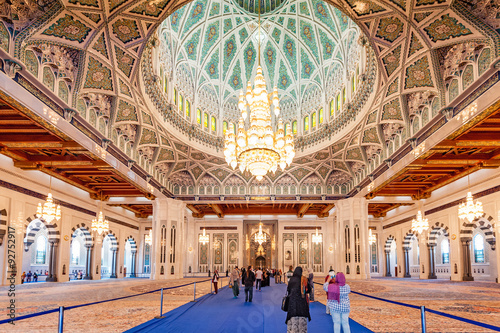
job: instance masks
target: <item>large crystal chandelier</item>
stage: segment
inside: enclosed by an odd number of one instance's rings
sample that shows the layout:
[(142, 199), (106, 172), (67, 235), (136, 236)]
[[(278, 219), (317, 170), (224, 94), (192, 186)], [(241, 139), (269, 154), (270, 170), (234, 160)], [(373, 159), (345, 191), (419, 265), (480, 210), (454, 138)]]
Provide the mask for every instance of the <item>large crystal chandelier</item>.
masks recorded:
[(152, 229), (150, 229), (148, 234), (145, 235), (145, 243), (149, 245), (150, 247), (152, 244)]
[(206, 235), (206, 232), (204, 227), (203, 229), (203, 234), (201, 235), (199, 235), (199, 242), (203, 245), (207, 244), (209, 241), (209, 235)]
[(104, 218), (102, 210), (100, 210), (95, 219), (92, 220), (92, 222), (91, 227), (92, 231), (96, 231), (100, 235), (104, 232), (105, 232), (109, 230), (109, 221)]
[(463, 219), (467, 219), (471, 224), (476, 218), (478, 218), (484, 215), (482, 203), (478, 201), (474, 202), (471, 192), (469, 191), (466, 198), (466, 202), (461, 203), (459, 206), (459, 218)]
[[(260, 181), (270, 171), (274, 173), (279, 167), (283, 170), (290, 165), (295, 155), (292, 131), (287, 128), (286, 137), (283, 122), (279, 117), (276, 133), (273, 131), (271, 115), (271, 105), (277, 119), (280, 110), (277, 86), (271, 95), (267, 93), (265, 81), (260, 64), (260, 45), (261, 41), (260, 24), (260, 1), (259, 4), (259, 44), (257, 73), (254, 80), (254, 90), (248, 81), (246, 96), (241, 91), (238, 106), (241, 113), (236, 136), (233, 123), (226, 129), (224, 155), (227, 163), (234, 169), (238, 166), (241, 172), (248, 170)], [(245, 130), (245, 121), (248, 115), (248, 109), (250, 110), (249, 129)]]
[(266, 235), (263, 233), (262, 228), (262, 223), (260, 223), (259, 226), (259, 232), (255, 234), (255, 241), (259, 243), (260, 246), (261, 244), (266, 242)]
[(318, 233), (318, 229), (316, 227), (316, 234), (313, 234), (312, 237), (312, 242), (316, 244), (316, 245), (320, 243), (322, 243), (322, 235)]
[(61, 210), (59, 205), (56, 206), (53, 201), (52, 195), (50, 191), (51, 191), (51, 176), (50, 179), (49, 192), (45, 202), (42, 207), (42, 203), (38, 203), (37, 211), (36, 213), (36, 217), (42, 219), (48, 223), (58, 222), (61, 217)]
[(422, 215), (421, 211), (418, 211), (416, 219), (413, 219), (412, 221), (411, 230), (416, 232), (419, 234), (423, 234), (421, 233), (429, 228), (429, 226), (428, 219), (426, 218), (424, 219)]

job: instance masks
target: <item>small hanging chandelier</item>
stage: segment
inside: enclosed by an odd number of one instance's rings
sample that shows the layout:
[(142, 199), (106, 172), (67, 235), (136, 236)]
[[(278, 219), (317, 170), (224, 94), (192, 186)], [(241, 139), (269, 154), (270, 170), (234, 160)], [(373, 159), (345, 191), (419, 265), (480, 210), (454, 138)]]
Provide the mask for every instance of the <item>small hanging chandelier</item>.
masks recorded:
[[(467, 176), (468, 178), (468, 187), (469, 191), (467, 192), (466, 201), (459, 205), (459, 219), (467, 219), (471, 223), (477, 218), (481, 217), (484, 213), (482, 203), (478, 201), (474, 202), (470, 188), (470, 171)], [(469, 164), (467, 160), (467, 165)]]
[(459, 218), (462, 219), (466, 219), (471, 223), (477, 218), (478, 218), (484, 215), (482, 203), (478, 201), (474, 202), (471, 192), (469, 191), (466, 198), (466, 202), (461, 203), (459, 206)]
[(261, 244), (266, 242), (266, 235), (263, 233), (262, 228), (262, 221), (259, 225), (259, 232), (255, 234), (255, 241), (259, 243), (260, 246)]
[(376, 241), (376, 235), (372, 233), (372, 231), (373, 230), (369, 229), (369, 238), (368, 236), (369, 245), (373, 245)]
[(209, 241), (209, 235), (206, 235), (206, 232), (204, 227), (203, 229), (203, 234), (201, 235), (199, 235), (199, 241), (202, 245), (206, 245)]
[(149, 245), (150, 247), (152, 244), (152, 229), (150, 229), (148, 234), (145, 235), (145, 243)]
[(61, 217), (61, 210), (59, 205), (56, 206), (53, 202), (51, 191), (51, 176), (50, 178), (49, 192), (45, 202), (42, 207), (42, 203), (38, 203), (36, 215), (37, 218), (42, 219), (48, 223), (58, 222)]
[(313, 234), (312, 237), (312, 242), (316, 244), (317, 246), (320, 243), (322, 243), (322, 234), (321, 236), (318, 232), (318, 229), (316, 227), (316, 234)]
[(96, 218), (92, 220), (92, 222), (91, 227), (92, 231), (96, 231), (100, 236), (103, 232), (107, 232), (109, 229), (109, 223), (104, 217), (102, 210), (102, 206), (101, 204), (101, 209), (97, 215)]
[(413, 219), (412, 222), (411, 230), (420, 234), (424, 231), (428, 229), (429, 227), (428, 219), (424, 219), (422, 215), (421, 211), (418, 211), (416, 219)]

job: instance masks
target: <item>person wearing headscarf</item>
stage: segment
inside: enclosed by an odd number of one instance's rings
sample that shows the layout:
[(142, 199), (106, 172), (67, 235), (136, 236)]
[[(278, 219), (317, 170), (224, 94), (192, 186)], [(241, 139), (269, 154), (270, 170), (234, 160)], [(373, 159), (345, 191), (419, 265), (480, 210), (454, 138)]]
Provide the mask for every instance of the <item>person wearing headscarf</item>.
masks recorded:
[(345, 275), (341, 272), (336, 274), (334, 283), (330, 283), (333, 278), (332, 277), (323, 285), (323, 289), (327, 292), (327, 306), (329, 307), (334, 326), (334, 333), (340, 333), (342, 328), (344, 333), (350, 333), (349, 319), (350, 307), (349, 293), (351, 292), (350, 287), (346, 282)]
[(239, 284), (240, 272), (237, 265), (236, 265), (232, 272), (230, 278), (230, 286), (232, 287), (233, 293), (233, 298), (237, 298), (239, 294)]
[(218, 292), (218, 288), (219, 274), (217, 269), (215, 269), (214, 272), (212, 279), (212, 281), (214, 288), (214, 294), (217, 294)]
[[(329, 282), (328, 283), (330, 284), (335, 283), (335, 278), (336, 274), (334, 270), (332, 269), (330, 269), (329, 273), (325, 278), (325, 283)], [(326, 314), (330, 315), (330, 309), (328, 305), (326, 307)], [(327, 294), (326, 292), (327, 296), (328, 296), (328, 291)]]
[(309, 296), (310, 294), (309, 298), (310, 302), (314, 302), (314, 280), (313, 282), (314, 277), (313, 270), (312, 268), (308, 268), (308, 282), (310, 291)]
[(307, 278), (302, 276), (302, 267), (296, 267), (288, 283), (287, 291), (289, 298), (289, 302), (287, 316), (285, 323), (287, 324), (287, 333), (307, 333), (307, 320), (311, 320), (307, 299), (308, 287)]

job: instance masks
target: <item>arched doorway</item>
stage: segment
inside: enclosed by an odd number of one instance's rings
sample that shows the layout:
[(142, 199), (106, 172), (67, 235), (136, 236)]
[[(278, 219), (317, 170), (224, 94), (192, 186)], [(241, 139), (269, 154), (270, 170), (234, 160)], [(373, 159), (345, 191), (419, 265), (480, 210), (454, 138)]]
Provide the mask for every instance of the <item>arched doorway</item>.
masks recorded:
[(116, 238), (113, 234), (109, 233), (104, 235), (103, 242), (101, 250), (101, 278), (117, 278), (116, 271), (116, 262), (118, 246)]
[(256, 233), (251, 236), (250, 253), (250, 262), (252, 266), (256, 268), (261, 267), (262, 269), (271, 268), (270, 266), (272, 262), (272, 251), (271, 238), (269, 234), (264, 232), (265, 237), (266, 241), (261, 244), (255, 241), (255, 237)]
[(91, 251), (93, 243), (91, 234), (85, 227), (81, 227), (73, 231), (71, 240), (70, 249), (70, 264), (69, 268), (70, 280), (74, 280), (81, 279), (79, 280), (87, 279), (87, 280), (92, 278), (91, 271)]
[(396, 272), (397, 266), (397, 259), (396, 242), (394, 237), (393, 236), (389, 236), (386, 241), (384, 251), (385, 251), (386, 259), (386, 272), (385, 276), (389, 277), (393, 276), (397, 276)]
[(131, 237), (129, 237), (126, 241), (125, 245), (124, 258), (124, 272), (123, 270), (124, 277), (136, 277), (135, 267), (137, 247), (135, 240)]
[(266, 262), (266, 258), (262, 256), (258, 256), (255, 260), (255, 268), (259, 268), (257, 267), (263, 268), (267, 267)]

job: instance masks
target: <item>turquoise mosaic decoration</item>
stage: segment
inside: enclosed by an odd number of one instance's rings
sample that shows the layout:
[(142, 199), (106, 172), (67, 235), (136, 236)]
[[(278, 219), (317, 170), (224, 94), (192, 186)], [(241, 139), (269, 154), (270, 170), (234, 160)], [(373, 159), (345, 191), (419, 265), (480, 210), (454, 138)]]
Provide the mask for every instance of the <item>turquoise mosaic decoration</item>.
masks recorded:
[(451, 15), (447, 14), (441, 16), (441, 18), (433, 22), (428, 26), (424, 28), (425, 31), (432, 41), (434, 42), (446, 40), (452, 38), (465, 36), (473, 33), (455, 18), (449, 16)]
[(91, 29), (81, 22), (70, 15), (66, 15), (59, 19), (47, 29), (41, 33), (48, 36), (53, 36), (69, 40), (70, 41), (76, 41), (82, 43), (89, 33)]
[(394, 49), (395, 50), (382, 58), (382, 60), (385, 66), (387, 73), (388, 77), (389, 75), (390, 77), (399, 66), (400, 65), (401, 49), (401, 45), (400, 45)]
[(383, 106), (383, 110), (381, 119), (384, 120), (403, 120), (399, 99), (395, 99)]
[(434, 87), (432, 80), (431, 73), (429, 67), (429, 62), (427, 56), (426, 56), (418, 60), (406, 69), (405, 88), (408, 89), (418, 87)]
[(394, 42), (401, 34), (403, 32), (404, 24), (396, 17), (390, 17), (381, 19), (379, 24), (378, 29), (376, 36), (390, 42)]
[(88, 66), (86, 78), (84, 88), (91, 88), (107, 90), (113, 90), (111, 70), (94, 58), (90, 56), (88, 60)]
[(121, 19), (112, 24), (112, 30), (116, 37), (125, 44), (141, 37), (136, 21), (127, 19)]

